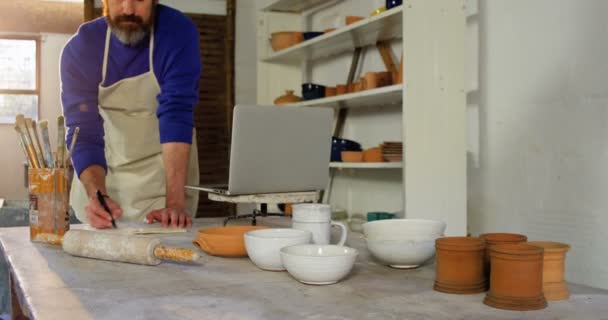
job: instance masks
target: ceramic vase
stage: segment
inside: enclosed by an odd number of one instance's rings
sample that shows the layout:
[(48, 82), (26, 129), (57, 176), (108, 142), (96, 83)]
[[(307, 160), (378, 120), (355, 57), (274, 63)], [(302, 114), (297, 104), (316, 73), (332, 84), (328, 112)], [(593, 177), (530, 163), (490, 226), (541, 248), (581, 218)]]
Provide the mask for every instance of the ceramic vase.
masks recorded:
[(434, 290), (447, 293), (462, 294), (469, 294), (482, 292), (486, 290), (487, 282), (483, 272), (483, 263), (485, 244), (483, 240), (479, 238), (465, 237), (444, 237), (436, 240), (436, 278), (434, 286)]
[(500, 309), (525, 311), (526, 310), (536, 310), (545, 308), (547, 303), (543, 294), (543, 248), (525, 244), (499, 244), (491, 247), (490, 252), (492, 270), (490, 280), (490, 290), (484, 300), (484, 304)]

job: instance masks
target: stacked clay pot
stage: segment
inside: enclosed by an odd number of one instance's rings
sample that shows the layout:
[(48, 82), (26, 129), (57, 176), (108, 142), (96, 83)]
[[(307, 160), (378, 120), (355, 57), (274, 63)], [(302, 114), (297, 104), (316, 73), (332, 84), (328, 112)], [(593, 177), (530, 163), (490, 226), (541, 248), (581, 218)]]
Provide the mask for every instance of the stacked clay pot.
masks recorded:
[(525, 244), (499, 244), (491, 246), (490, 251), (491, 264), (490, 285), (490, 290), (484, 300), (484, 304), (488, 305), (495, 308), (511, 310), (536, 310), (545, 308), (547, 303), (543, 294), (543, 249), (539, 247)]
[(484, 292), (487, 286), (487, 281), (483, 271), (484, 264), (485, 244), (483, 240), (479, 238), (465, 237), (444, 237), (436, 240), (436, 277), (434, 289), (441, 292), (459, 294), (468, 294)]
[(551, 301), (565, 300), (569, 298), (569, 291), (564, 278), (565, 264), (565, 257), (567, 252), (571, 247), (567, 244), (557, 242), (541, 241), (537, 241), (533, 242), (527, 242), (526, 244), (543, 248), (544, 252), (543, 257), (543, 290), (546, 300)]
[(485, 255), (484, 260), (484, 274), (489, 281), (491, 272), (490, 255), (490, 251), (492, 246), (502, 244), (516, 244), (523, 243), (527, 241), (527, 237), (524, 235), (512, 233), (486, 233), (478, 236), (485, 241), (486, 245)]

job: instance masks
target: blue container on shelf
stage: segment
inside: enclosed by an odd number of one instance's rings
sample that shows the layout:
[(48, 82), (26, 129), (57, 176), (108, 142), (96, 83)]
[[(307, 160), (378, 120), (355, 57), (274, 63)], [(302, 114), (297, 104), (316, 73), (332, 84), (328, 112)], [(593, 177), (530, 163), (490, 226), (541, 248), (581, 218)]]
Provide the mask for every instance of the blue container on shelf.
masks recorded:
[(325, 97), (325, 87), (326, 86), (312, 83), (307, 83), (302, 85), (302, 95), (305, 101), (306, 100), (310, 100), (317, 99)]
[(324, 32), (304, 32), (303, 35), (305, 40), (309, 40), (316, 37), (324, 34)]
[(385, 5), (387, 10), (391, 9), (392, 8), (402, 5), (402, 0), (386, 0), (386, 5)]
[(341, 155), (341, 151), (362, 151), (361, 145), (357, 142), (350, 140), (336, 137), (332, 137), (332, 142), (331, 157), (330, 161), (335, 162), (342, 162)]

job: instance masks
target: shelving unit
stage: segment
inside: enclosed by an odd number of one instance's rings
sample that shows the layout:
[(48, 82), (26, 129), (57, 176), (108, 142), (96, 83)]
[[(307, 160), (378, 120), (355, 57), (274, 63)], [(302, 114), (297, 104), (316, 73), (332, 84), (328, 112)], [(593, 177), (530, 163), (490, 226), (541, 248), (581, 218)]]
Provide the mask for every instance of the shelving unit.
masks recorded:
[(359, 163), (353, 162), (330, 162), (330, 168), (344, 169), (348, 168), (357, 169), (399, 169), (403, 168), (403, 164), (400, 162), (389, 162), (367, 163), (363, 162)]
[(373, 105), (387, 105), (402, 104), (402, 96), (403, 86), (400, 84), (390, 86), (367, 90), (359, 92), (318, 99), (289, 104), (287, 106), (316, 107), (351, 108), (363, 107)]
[[(300, 107), (330, 107), (340, 111), (340, 115), (352, 115), (358, 124), (367, 124), (365, 116), (374, 121), (372, 127), (386, 119), (392, 120), (386, 130), (396, 130), (393, 114), (396, 108), (381, 109), (359, 109), (367, 106), (400, 105), (401, 139), (406, 150), (402, 162), (368, 163), (353, 163), (331, 162), (330, 167), (332, 175), (342, 169), (356, 170), (328, 187), (330, 194), (334, 188), (343, 188), (340, 195), (342, 201), (376, 201), (381, 204), (395, 200), (394, 192), (402, 192), (403, 209), (407, 218), (438, 219), (448, 223), (446, 235), (466, 235), (466, 186), (467, 182), (466, 155), (466, 103), (464, 67), (465, 63), (466, 0), (408, 0), (405, 5), (392, 9), (277, 52), (271, 50), (269, 39), (274, 31), (317, 31), (328, 27), (329, 17), (348, 15), (368, 16), (373, 9), (371, 2), (364, 0), (323, 1), (319, 0), (274, 0), (258, 12), (258, 104), (269, 104), (288, 88), (295, 89), (315, 76), (311, 69), (334, 63), (310, 63), (343, 58), (346, 52), (359, 52), (359, 48), (375, 46), (379, 42), (401, 39), (402, 44), (396, 55), (404, 54), (404, 85), (396, 85), (326, 98), (289, 104)], [(368, 125), (365, 130), (379, 140), (384, 137)], [(319, 28), (310, 28), (310, 23), (323, 25)], [(314, 80), (319, 83), (329, 84), (320, 79)], [(348, 70), (335, 71), (346, 75)], [(315, 20), (311, 15), (318, 15), (319, 20)]]
[(378, 42), (401, 38), (402, 32), (403, 11), (402, 8), (395, 8), (382, 13), (306, 41), (296, 45), (271, 54), (262, 60), (266, 62), (295, 64), (307, 60), (312, 60), (330, 57), (341, 53), (354, 51), (357, 47), (363, 47), (374, 45)]

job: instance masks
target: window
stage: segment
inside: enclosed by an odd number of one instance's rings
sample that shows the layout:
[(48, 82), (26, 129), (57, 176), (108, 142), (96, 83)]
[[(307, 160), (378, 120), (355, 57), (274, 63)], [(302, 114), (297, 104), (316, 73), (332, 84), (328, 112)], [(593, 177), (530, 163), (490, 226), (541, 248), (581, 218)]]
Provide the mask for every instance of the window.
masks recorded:
[(27, 117), (38, 120), (39, 110), (39, 105), (40, 83), (39, 78), (40, 62), (40, 39), (36, 37), (0, 37), (0, 123), (14, 123), (16, 114), (22, 114)]

